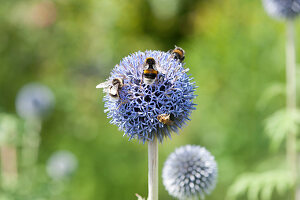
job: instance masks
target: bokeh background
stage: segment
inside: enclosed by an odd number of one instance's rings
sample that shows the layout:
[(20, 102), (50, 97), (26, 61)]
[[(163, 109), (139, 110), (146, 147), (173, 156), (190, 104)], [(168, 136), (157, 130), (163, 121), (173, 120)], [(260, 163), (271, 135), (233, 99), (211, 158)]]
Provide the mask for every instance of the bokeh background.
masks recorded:
[[(136, 199), (135, 193), (147, 197), (147, 145), (134, 141), (130, 141), (114, 126), (110, 124), (104, 112), (103, 93), (94, 87), (99, 83), (105, 81), (114, 65), (130, 53), (149, 49), (166, 51), (178, 45), (186, 51), (186, 65), (195, 79), (197, 86), (196, 110), (192, 112), (191, 121), (181, 130), (179, 135), (174, 134), (172, 140), (167, 140), (159, 146), (159, 174), (168, 155), (177, 147), (188, 144), (196, 144), (206, 147), (215, 157), (218, 164), (219, 174), (217, 188), (205, 199), (210, 200), (226, 199), (229, 188), (241, 174), (249, 172), (263, 172), (267, 170), (280, 168), (285, 161), (284, 144), (275, 151), (270, 148), (270, 141), (265, 133), (266, 118), (277, 110), (285, 107), (285, 96), (278, 92), (285, 81), (285, 58), (284, 54), (285, 34), (285, 26), (283, 22), (273, 20), (264, 12), (261, 1), (245, 0), (144, 0), (54, 0), (28, 1), (16, 0), (0, 0), (0, 112), (4, 115), (12, 115), (19, 119), (18, 137), (24, 137), (24, 120), (16, 114), (15, 100), (20, 89), (25, 85), (33, 82), (43, 84), (50, 88), (55, 97), (55, 105), (50, 115), (43, 120), (40, 135), (40, 143), (37, 163), (33, 166), (34, 170), (26, 170), (19, 166), (18, 186), (8, 189), (1, 187), (0, 199), (8, 199), (33, 200), (37, 199), (104, 200)], [(67, 179), (54, 180), (47, 173), (47, 163), (52, 154), (60, 150), (66, 150), (73, 153), (78, 162), (76, 170)], [(162, 200), (172, 199), (165, 190), (160, 177), (159, 195)], [(274, 192), (271, 199), (289, 199), (289, 191), (280, 193)], [(16, 143), (19, 162), (23, 145)], [(243, 194), (239, 199), (248, 199)], [(296, 39), (300, 33), (298, 29)]]

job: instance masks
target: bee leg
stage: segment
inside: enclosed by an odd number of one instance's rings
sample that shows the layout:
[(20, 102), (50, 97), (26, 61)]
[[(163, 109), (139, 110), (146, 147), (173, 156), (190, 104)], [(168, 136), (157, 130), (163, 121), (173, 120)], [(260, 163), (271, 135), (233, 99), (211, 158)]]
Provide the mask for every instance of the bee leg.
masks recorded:
[(120, 108), (123, 103), (121, 102), (117, 108), (117, 110)]
[(167, 62), (169, 62), (172, 58), (173, 60), (173, 55), (172, 54), (168, 57)]
[(121, 100), (121, 101), (118, 107), (117, 108), (118, 110), (121, 106), (122, 105), (128, 103), (127, 99), (126, 101)]
[(142, 76), (140, 84), (140, 89), (142, 89), (143, 80), (143, 76)]
[(176, 76), (172, 81), (173, 83), (177, 81), (179, 77), (180, 76)]
[(167, 94), (164, 94), (169, 98), (171, 98), (171, 96)]

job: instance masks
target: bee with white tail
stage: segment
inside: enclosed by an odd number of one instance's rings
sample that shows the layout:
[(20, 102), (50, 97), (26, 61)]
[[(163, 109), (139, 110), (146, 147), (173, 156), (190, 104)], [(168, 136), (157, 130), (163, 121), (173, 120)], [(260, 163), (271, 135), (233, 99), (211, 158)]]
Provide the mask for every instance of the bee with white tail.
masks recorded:
[(114, 79), (106, 81), (106, 82), (101, 83), (96, 86), (96, 88), (103, 88), (103, 91), (109, 94), (111, 98), (115, 100), (119, 100), (120, 98), (119, 94), (119, 90), (123, 88), (124, 83), (123, 79), (119, 78), (114, 78)]
[(143, 69), (142, 80), (143, 80), (145, 84), (150, 85), (154, 83), (157, 78), (158, 75), (157, 64), (154, 58), (150, 57), (149, 57), (147, 58), (146, 58)]
[(168, 53), (170, 53), (173, 59), (178, 60), (181, 62), (183, 62), (183, 61), (185, 58), (185, 51), (180, 47), (175, 46), (175, 48), (168, 51)]

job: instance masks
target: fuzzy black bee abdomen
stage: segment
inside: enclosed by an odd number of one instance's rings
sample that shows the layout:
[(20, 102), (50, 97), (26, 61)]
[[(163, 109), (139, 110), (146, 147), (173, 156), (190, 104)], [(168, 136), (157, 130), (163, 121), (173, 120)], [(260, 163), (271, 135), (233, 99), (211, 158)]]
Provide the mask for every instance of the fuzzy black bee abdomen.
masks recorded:
[(143, 75), (145, 78), (154, 79), (156, 78), (157, 74), (155, 73), (144, 73)]

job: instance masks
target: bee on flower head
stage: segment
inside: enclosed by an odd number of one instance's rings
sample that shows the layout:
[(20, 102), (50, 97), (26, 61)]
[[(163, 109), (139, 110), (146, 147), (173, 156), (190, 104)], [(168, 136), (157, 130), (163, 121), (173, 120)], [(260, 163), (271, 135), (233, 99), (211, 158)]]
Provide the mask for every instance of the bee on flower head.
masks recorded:
[(160, 122), (167, 125), (172, 125), (174, 122), (174, 115), (172, 114), (161, 114), (157, 116), (157, 118), (159, 121)]
[(178, 60), (181, 62), (183, 62), (183, 61), (185, 58), (185, 51), (180, 47), (175, 46), (175, 48), (168, 51), (168, 53), (170, 53), (173, 59)]
[(158, 74), (157, 65), (155, 59), (151, 57), (147, 57), (149, 58), (146, 58), (143, 68), (142, 80), (143, 80), (145, 84), (149, 85), (153, 84), (156, 79)]
[(96, 86), (96, 88), (103, 88), (104, 92), (108, 93), (112, 99), (119, 100), (119, 91), (123, 86), (124, 84), (123, 79), (119, 78), (114, 78), (114, 79), (106, 81), (106, 82), (101, 83)]
[[(196, 96), (194, 93), (196, 87), (191, 77), (187, 74), (183, 64), (173, 59), (170, 53), (156, 50), (151, 50), (143, 52), (136, 52), (122, 59), (112, 70), (108, 85), (113, 86), (112, 80), (115, 78), (120, 78), (124, 80), (124, 85), (119, 92), (120, 98), (116, 101), (107, 94), (105, 98), (103, 98), (105, 111), (110, 119), (110, 123), (117, 125), (129, 139), (136, 139), (144, 143), (151, 142), (155, 139), (162, 142), (173, 132), (177, 132), (189, 119), (191, 111), (195, 109), (194, 99)], [(163, 115), (159, 116), (160, 122), (157, 118), (159, 114), (170, 114), (170, 117)], [(173, 120), (173, 125), (165, 125), (163, 122), (170, 124)], [(174, 115), (174, 120), (172, 114)]]

